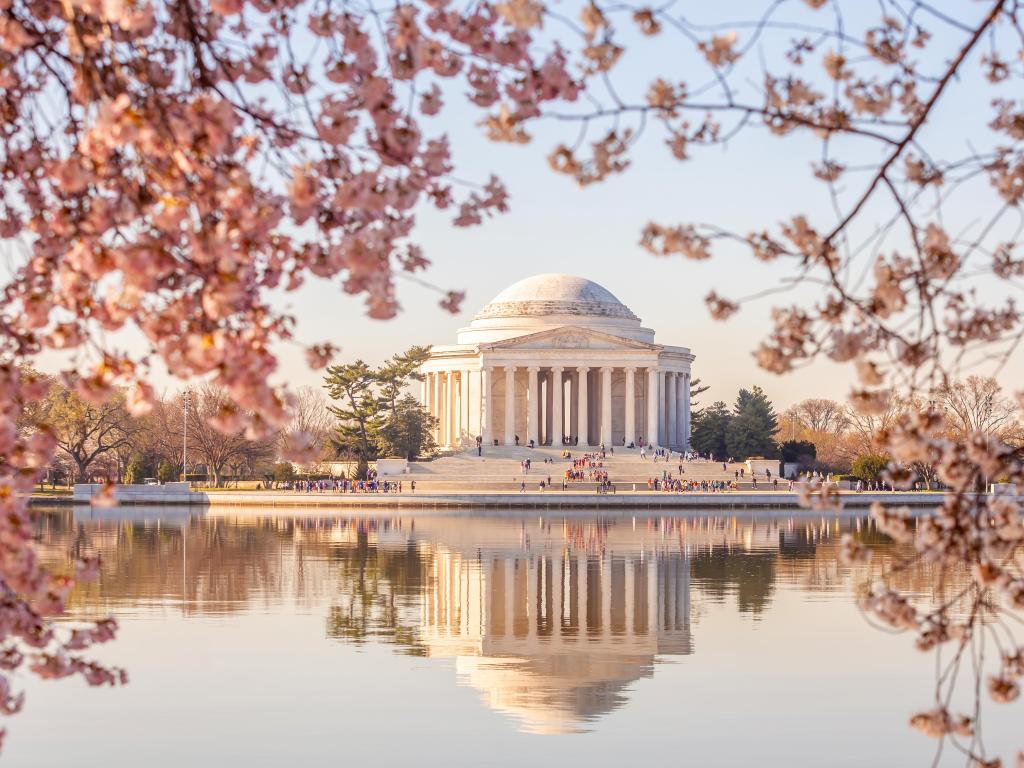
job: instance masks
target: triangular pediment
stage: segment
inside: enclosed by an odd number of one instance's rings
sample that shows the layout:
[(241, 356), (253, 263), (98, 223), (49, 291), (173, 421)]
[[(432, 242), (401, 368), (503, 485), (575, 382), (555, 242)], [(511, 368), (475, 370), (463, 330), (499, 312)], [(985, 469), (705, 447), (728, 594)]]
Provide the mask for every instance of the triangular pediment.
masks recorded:
[(660, 346), (576, 326), (564, 326), (559, 328), (551, 329), (495, 342), (480, 345), (481, 350), (536, 349), (626, 349), (658, 351)]

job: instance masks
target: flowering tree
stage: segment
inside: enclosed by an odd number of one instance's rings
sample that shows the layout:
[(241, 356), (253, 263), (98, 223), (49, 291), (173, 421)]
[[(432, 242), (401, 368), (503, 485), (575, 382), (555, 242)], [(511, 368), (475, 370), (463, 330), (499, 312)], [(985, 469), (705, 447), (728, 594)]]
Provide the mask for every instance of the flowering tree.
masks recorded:
[[(1024, 193), (1024, 107), (1015, 101), (1021, 77), (1021, 9), (1018, 0), (986, 0), (949, 11), (921, 0), (887, 0), (876, 9), (856, 0), (763, 1), (755, 19), (723, 18), (703, 27), (687, 20), (675, 3), (546, 5), (538, 0), (480, 0), (464, 12), (443, 0), (419, 0), (386, 6), (316, 0), (8, 0), (0, 4), (0, 153), (5, 183), (0, 194), (0, 233), (17, 253), (0, 312), (0, 572), (6, 597), (0, 609), (4, 672), (26, 665), (46, 677), (81, 673), (96, 684), (122, 677), (83, 660), (77, 652), (112, 635), (112, 622), (57, 631), (47, 618), (59, 613), (73, 579), (44, 572), (31, 548), (23, 494), (51, 459), (55, 437), (44, 420), (28, 431), (16, 429), (24, 411), (45, 395), (46, 382), (22, 365), (46, 349), (69, 350), (75, 389), (86, 401), (101, 403), (126, 384), (135, 415), (152, 408), (149, 366), (158, 358), (183, 379), (205, 378), (231, 395), (210, 421), (223, 431), (264, 437), (287, 420), (288, 396), (267, 382), (276, 365), (272, 344), (290, 338), (294, 320), (268, 302), (272, 290), (297, 290), (309, 277), (336, 278), (379, 319), (396, 314), (395, 272), (421, 272), (429, 262), (413, 238), (416, 207), (451, 209), (454, 226), (471, 226), (508, 205), (497, 178), (468, 186), (453, 178), (447, 140), (422, 128), (456, 80), (482, 115), (483, 131), (493, 141), (528, 142), (530, 125), (545, 119), (569, 131), (547, 158), (552, 169), (586, 186), (624, 170), (639, 137), (656, 132), (679, 161), (755, 130), (820, 143), (820, 160), (810, 171), (823, 185), (832, 210), (828, 217), (797, 210), (783, 222), (756, 222), (747, 234), (700, 222), (654, 222), (643, 227), (639, 242), (651, 253), (705, 259), (722, 249), (781, 265), (779, 290), (794, 289), (792, 303), (774, 309), (774, 328), (756, 353), (761, 366), (780, 374), (820, 355), (857, 366), (853, 404), (867, 414), (884, 412), (894, 386), (910, 393), (949, 385), (970, 354), (1003, 361), (1024, 333), (1012, 296), (1024, 266), (1015, 249), (1013, 221)], [(924, 648), (954, 646), (956, 663), (995, 627), (1001, 606), (1024, 607), (1020, 544), (1024, 534), (1016, 501), (973, 496), (982, 476), (1024, 481), (1017, 456), (992, 435), (975, 431), (959, 442), (944, 437), (941, 414), (927, 407), (901, 416), (882, 436), (892, 482), (906, 487), (920, 461), (934, 463), (951, 491), (937, 516), (913, 528), (905, 511), (876, 510), (886, 531), (913, 542), (921, 559), (969, 568), (971, 612), (954, 616), (951, 603), (918, 607), (880, 587), (864, 606), (891, 625), (916, 631)], [(684, 83), (670, 72), (651, 72), (640, 87), (619, 78), (625, 47), (668, 34), (700, 63)], [(954, 715), (943, 699), (913, 723), (984, 761), (973, 714)], [(988, 684), (996, 699), (1014, 699), (1024, 663), (1019, 645), (1000, 634), (1001, 665)], [(944, 224), (959, 194), (989, 201), (990, 219), (957, 232)], [(988, 88), (989, 108), (982, 126), (971, 125), (956, 101)], [(140, 330), (146, 348), (125, 353), (104, 340), (125, 326)], [(714, 317), (727, 318), (744, 300), (710, 293), (706, 301)], [(322, 368), (334, 350), (325, 343), (309, 349), (309, 364)], [(0, 680), (0, 710), (14, 712), (21, 700)], [(807, 487), (808, 504), (833, 505), (829, 488)], [(455, 311), (463, 294), (444, 290), (441, 305)], [(862, 560), (868, 554), (850, 539), (846, 556)]]

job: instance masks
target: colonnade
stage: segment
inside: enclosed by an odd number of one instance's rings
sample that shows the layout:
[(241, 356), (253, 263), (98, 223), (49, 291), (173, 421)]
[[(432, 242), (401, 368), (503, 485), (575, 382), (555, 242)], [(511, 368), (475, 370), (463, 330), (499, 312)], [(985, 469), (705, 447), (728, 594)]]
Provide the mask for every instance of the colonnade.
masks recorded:
[[(561, 640), (570, 643), (579, 639), (616, 641), (622, 651), (628, 654), (631, 640), (648, 646), (651, 651), (690, 653), (692, 649), (690, 630), (690, 557), (682, 553), (655, 554), (644, 557), (628, 555), (597, 555), (569, 551), (542, 556), (511, 556), (501, 555), (467, 558), (451, 552), (437, 552), (430, 563), (421, 616), (421, 635), (430, 646), (446, 635), (488, 638), (491, 651), (549, 651)], [(541, 639), (548, 643), (543, 650), (535, 641)]]
[(427, 371), (423, 375), (421, 401), (438, 422), (434, 437), (440, 446), (454, 447), (480, 436), (486, 446), (496, 439), (505, 445), (522, 444), (550, 445), (573, 444), (581, 446), (642, 444), (684, 449), (689, 447), (690, 425), (690, 372), (653, 366), (607, 365), (602, 367), (528, 364), (503, 363), (474, 368)]

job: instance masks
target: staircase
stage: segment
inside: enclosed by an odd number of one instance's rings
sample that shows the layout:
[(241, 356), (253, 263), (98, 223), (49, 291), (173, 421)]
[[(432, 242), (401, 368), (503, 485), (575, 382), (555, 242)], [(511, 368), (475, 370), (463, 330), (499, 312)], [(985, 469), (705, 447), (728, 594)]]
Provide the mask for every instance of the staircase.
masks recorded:
[[(571, 467), (573, 459), (563, 459), (561, 447), (541, 447), (533, 448), (509, 446), (485, 447), (482, 456), (477, 456), (475, 447), (432, 460), (409, 463), (409, 473), (402, 475), (403, 482), (415, 481), (417, 490), (430, 491), (501, 492), (518, 491), (525, 480), (527, 491), (536, 492), (539, 482), (550, 477), (553, 489), (560, 491), (565, 470)], [(669, 461), (640, 458), (640, 450), (617, 447), (614, 453), (607, 452), (600, 468), (608, 473), (610, 483), (620, 491), (646, 490), (648, 478), (662, 478), (664, 472), (669, 472), (674, 479), (679, 479), (679, 453), (673, 453)], [(724, 471), (722, 462), (683, 462), (683, 480), (734, 481), (734, 472), (747, 466), (740, 463), (728, 464)], [(567, 482), (567, 490), (596, 492), (600, 483), (589, 481)], [(598, 449), (583, 449), (577, 446), (568, 449), (574, 459), (588, 452), (596, 453)], [(527, 458), (531, 459), (531, 470), (524, 476), (520, 463)], [(740, 484), (740, 489), (753, 488), (748, 475)], [(765, 478), (761, 476), (758, 483), (763, 487)]]

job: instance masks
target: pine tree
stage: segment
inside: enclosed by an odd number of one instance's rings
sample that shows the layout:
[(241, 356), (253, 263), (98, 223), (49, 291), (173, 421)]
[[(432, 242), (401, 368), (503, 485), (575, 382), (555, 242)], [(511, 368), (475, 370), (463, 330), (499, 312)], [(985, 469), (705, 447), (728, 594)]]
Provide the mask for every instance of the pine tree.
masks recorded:
[(329, 395), (339, 405), (332, 405), (328, 408), (339, 420), (334, 441), (339, 451), (355, 456), (362, 467), (376, 454), (373, 437), (374, 423), (380, 411), (380, 404), (372, 386), (376, 381), (374, 372), (365, 362), (358, 360), (353, 363), (329, 366), (324, 383)]
[(399, 455), (411, 458), (435, 448), (431, 434), (437, 423), (413, 397), (402, 393), (409, 384), (423, 379), (417, 370), (429, 355), (430, 347), (414, 346), (405, 352), (396, 355), (375, 370), (362, 361), (329, 367), (324, 383), (329, 395), (337, 404), (328, 408), (338, 419), (334, 441), (337, 452), (357, 459), (357, 477), (364, 477), (370, 461), (382, 455)]
[(723, 458), (727, 455), (726, 440), (726, 434), (732, 417), (725, 402), (718, 401), (711, 406), (693, 414), (691, 444), (698, 452), (717, 458)]
[(691, 413), (694, 414), (699, 413), (701, 409), (697, 408), (699, 404), (697, 397), (710, 389), (710, 385), (703, 385), (701, 378), (697, 377), (692, 380), (690, 386), (690, 401)]
[(395, 355), (374, 372), (374, 376), (379, 389), (380, 399), (387, 404), (387, 409), (391, 418), (397, 414), (398, 405), (403, 389), (413, 381), (421, 381), (423, 377), (418, 373), (418, 369), (429, 357), (431, 347), (414, 346), (405, 352)]
[(413, 459), (422, 452), (429, 452), (435, 448), (432, 433), (436, 427), (437, 419), (429, 415), (412, 395), (406, 395), (397, 401), (395, 409), (390, 412), (378, 431), (377, 436), (381, 455), (398, 456), (408, 459)]
[(778, 448), (774, 438), (778, 425), (778, 417), (771, 402), (760, 387), (754, 386), (749, 390), (741, 388), (734, 406), (732, 418), (726, 432), (726, 445), (728, 454), (737, 459), (743, 459), (755, 456), (774, 458), (778, 456)]

